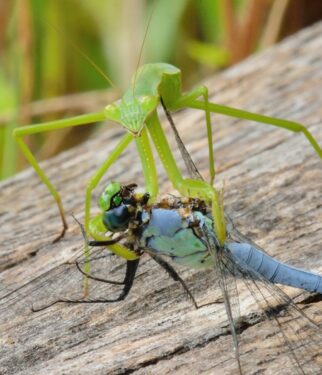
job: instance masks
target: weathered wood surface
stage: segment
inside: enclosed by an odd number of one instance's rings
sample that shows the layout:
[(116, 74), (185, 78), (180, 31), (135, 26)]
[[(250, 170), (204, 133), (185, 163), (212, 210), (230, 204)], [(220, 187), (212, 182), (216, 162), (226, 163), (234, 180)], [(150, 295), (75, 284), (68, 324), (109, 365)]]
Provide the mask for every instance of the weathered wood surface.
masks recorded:
[[(45, 285), (43, 278), (36, 277), (60, 264), (81, 248), (82, 240), (79, 229), (70, 216), (72, 212), (81, 220), (83, 216), (84, 190), (89, 177), (113, 148), (123, 131), (115, 127), (109, 127), (99, 136), (42, 164), (61, 193), (71, 227), (65, 238), (57, 244), (51, 244), (61, 227), (56, 208), (49, 193), (31, 169), (2, 184), (0, 198), (0, 229), (1, 233), (0, 268), (0, 292), (2, 296), (22, 285), (28, 284), (0, 302), (0, 374), (7, 374), (234, 374), (236, 370), (234, 359), (224, 357), (231, 349), (229, 336), (222, 332), (225, 322), (222, 305), (214, 305), (195, 310), (177, 285), (148, 257), (144, 257), (135, 285), (126, 301), (111, 305), (58, 305), (38, 313), (32, 313), (29, 308), (57, 292), (63, 296), (75, 293), (72, 286), (60, 276), (51, 272)], [(213, 117), (217, 173), (217, 183), (225, 181), (225, 205), (240, 231), (254, 240), (274, 256), (293, 265), (322, 272), (322, 203), (322, 163), (303, 136), (267, 126), (217, 116)], [(258, 55), (206, 82), (211, 94), (211, 101), (270, 115), (294, 120), (305, 124), (322, 145), (322, 23), (300, 33), (268, 51)], [(286, 360), (269, 322), (252, 325), (242, 332), (243, 347), (249, 355), (244, 369), (246, 374), (280, 374), (295, 373), (285, 366)], [(207, 173), (207, 152), (203, 113), (186, 109), (173, 117), (201, 172)], [(143, 184), (142, 171), (133, 146), (107, 174), (95, 197), (110, 179)], [(181, 273), (200, 303), (209, 302), (219, 295), (214, 289), (211, 273), (180, 269)], [(320, 322), (322, 303), (317, 300), (301, 308)], [(124, 271), (115, 260), (110, 260), (111, 277), (121, 279)], [(160, 165), (160, 183), (162, 192), (169, 192), (171, 188)], [(241, 315), (251, 308), (249, 299), (241, 302)], [(103, 297), (111, 293), (111, 289), (104, 286)], [(296, 296), (299, 291), (288, 288), (289, 295)]]

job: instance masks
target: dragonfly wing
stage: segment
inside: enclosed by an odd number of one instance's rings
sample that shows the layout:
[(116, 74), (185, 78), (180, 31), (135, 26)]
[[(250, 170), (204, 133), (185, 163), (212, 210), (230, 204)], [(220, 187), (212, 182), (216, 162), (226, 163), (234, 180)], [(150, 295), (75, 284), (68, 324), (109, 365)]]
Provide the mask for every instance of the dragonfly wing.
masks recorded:
[[(213, 259), (214, 265), (215, 278), (217, 281), (222, 295), (230, 329), (232, 336), (234, 354), (237, 364), (239, 373), (242, 374), (242, 370), (239, 351), (239, 338), (238, 329), (235, 322), (239, 320), (240, 316), (240, 312), (238, 296), (238, 291), (236, 283), (234, 263), (230, 262), (229, 265), (222, 261), (221, 256), (216, 245), (212, 240), (211, 234), (206, 228), (205, 233), (206, 246), (210, 254)], [(226, 269), (228, 265), (231, 269)]]
[(204, 180), (192, 159), (181, 138), (175, 125), (170, 113), (167, 108), (166, 108), (162, 99), (161, 97), (161, 103), (165, 112), (166, 116), (168, 120), (175, 137), (176, 142), (190, 177), (199, 180), (204, 181)]
[(261, 248), (256, 244), (249, 238), (242, 234), (235, 226), (232, 219), (229, 214), (225, 211), (225, 218), (227, 229), (227, 238), (228, 242), (230, 240), (241, 243), (248, 243), (254, 246), (259, 249), (265, 253), (267, 253), (265, 250)]
[(292, 365), (294, 369), (292, 373), (305, 374), (320, 374), (321, 368), (321, 364), (318, 357), (321, 353), (322, 341), (322, 335), (319, 326), (311, 319), (278, 287), (270, 282), (257, 272), (237, 259), (233, 255), (227, 248), (222, 253), (221, 262), (225, 264), (225, 269), (234, 273), (235, 276), (241, 279), (247, 288), (245, 290), (261, 310), (263, 319), (268, 319), (275, 323), (275, 327), (278, 332), (281, 344), (281, 348), (287, 348), (287, 356), (288, 354), (290, 366)]

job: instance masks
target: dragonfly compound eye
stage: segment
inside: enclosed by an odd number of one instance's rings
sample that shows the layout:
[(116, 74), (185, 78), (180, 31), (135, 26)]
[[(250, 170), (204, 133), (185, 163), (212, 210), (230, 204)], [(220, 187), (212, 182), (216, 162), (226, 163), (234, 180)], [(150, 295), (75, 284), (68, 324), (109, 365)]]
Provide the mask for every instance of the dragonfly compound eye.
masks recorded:
[(103, 222), (107, 230), (108, 230), (112, 232), (118, 232), (126, 230), (128, 226), (129, 222), (131, 218), (131, 215), (127, 206), (125, 205), (119, 205), (121, 206), (105, 211), (103, 215)]
[(122, 199), (119, 195), (119, 194), (121, 190), (121, 185), (117, 182), (113, 182), (108, 185), (100, 196), (98, 202), (99, 207), (103, 210), (109, 210), (113, 205), (117, 206), (121, 203)]

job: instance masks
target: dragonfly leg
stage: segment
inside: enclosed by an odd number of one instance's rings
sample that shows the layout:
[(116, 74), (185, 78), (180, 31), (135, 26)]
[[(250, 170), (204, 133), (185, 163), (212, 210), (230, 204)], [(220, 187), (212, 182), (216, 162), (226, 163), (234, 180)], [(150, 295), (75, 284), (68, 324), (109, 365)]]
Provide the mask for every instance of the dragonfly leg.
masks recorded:
[[(89, 300), (81, 299), (77, 300), (67, 299), (59, 299), (45, 306), (39, 308), (35, 308), (32, 306), (31, 310), (34, 312), (42, 311), (59, 303), (78, 304), (108, 303), (112, 303), (117, 302), (124, 300), (130, 291), (133, 285), (133, 283), (139, 262), (139, 258), (132, 261), (127, 261), (126, 274), (123, 283), (120, 283), (125, 286), (122, 291), (118, 297), (114, 299), (95, 299)], [(87, 278), (89, 276), (86, 274)], [(84, 271), (81, 272), (84, 273)], [(97, 280), (100, 281), (102, 280)]]
[(153, 260), (159, 264), (170, 276), (173, 280), (180, 283), (188, 296), (197, 310), (199, 307), (195, 299), (187, 286), (183, 280), (178, 274), (174, 268), (169, 264), (161, 258), (149, 252), (149, 254)]
[(79, 263), (80, 262), (76, 262), (76, 266), (80, 273), (87, 277), (89, 279), (90, 279), (101, 282), (109, 284), (120, 285), (124, 285), (125, 282), (123, 280), (122, 282), (118, 281), (111, 280), (105, 279), (88, 274), (83, 271)]

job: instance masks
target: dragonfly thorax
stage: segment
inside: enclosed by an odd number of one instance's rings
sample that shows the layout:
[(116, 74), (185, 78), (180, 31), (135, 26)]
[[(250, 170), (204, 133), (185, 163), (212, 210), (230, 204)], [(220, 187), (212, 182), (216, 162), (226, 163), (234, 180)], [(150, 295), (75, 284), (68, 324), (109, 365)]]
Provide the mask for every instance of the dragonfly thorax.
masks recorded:
[[(147, 248), (154, 253), (171, 257), (175, 262), (198, 268), (209, 268), (212, 264), (212, 260), (208, 253), (202, 228), (208, 226), (208, 231), (212, 232), (212, 221), (209, 210), (203, 201), (196, 199), (187, 199), (170, 196), (152, 205), (148, 203), (150, 195), (135, 193), (135, 184), (123, 186), (112, 183), (107, 187), (102, 195), (104, 199), (108, 197), (110, 205), (102, 214), (102, 221), (108, 232), (124, 232), (122, 237), (125, 246), (140, 254)], [(121, 201), (118, 206), (114, 203)]]

